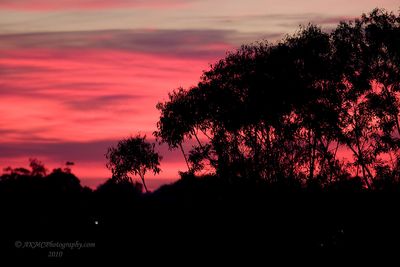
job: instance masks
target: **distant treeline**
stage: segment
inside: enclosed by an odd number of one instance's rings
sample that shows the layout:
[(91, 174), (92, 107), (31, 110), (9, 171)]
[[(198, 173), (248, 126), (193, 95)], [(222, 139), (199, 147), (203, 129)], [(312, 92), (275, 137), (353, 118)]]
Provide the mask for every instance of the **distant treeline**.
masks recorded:
[[(375, 256), (379, 249), (399, 249), (398, 239), (400, 235), (399, 218), (396, 212), (400, 198), (398, 194), (369, 192), (357, 178), (335, 182), (324, 188), (266, 181), (261, 180), (257, 182), (239, 177), (226, 178), (213, 175), (199, 176), (182, 172), (181, 180), (169, 185), (165, 185), (153, 192), (144, 194), (142, 184), (124, 180), (109, 179), (95, 190), (81, 186), (78, 178), (72, 174), (69, 167), (56, 169), (47, 174), (39, 161), (32, 161), (33, 168), (26, 170), (19, 168), (9, 170), (0, 177), (1, 228), (0, 250), (3, 252), (0, 261), (23, 262), (31, 263), (35, 261), (57, 263), (66, 261), (72, 263), (100, 263), (105, 260), (121, 263), (143, 261), (156, 256), (163, 260), (206, 259), (221, 260), (241, 258), (250, 261), (269, 262), (273, 251), (285, 253), (301, 252), (314, 253), (335, 252), (335, 258), (346, 252), (373, 250)], [(96, 248), (79, 250), (43, 248), (25, 249), (15, 245), (27, 242), (76, 242), (96, 244)], [(62, 258), (48, 258), (55, 250)], [(300, 259), (305, 259), (308, 254), (304, 254)]]

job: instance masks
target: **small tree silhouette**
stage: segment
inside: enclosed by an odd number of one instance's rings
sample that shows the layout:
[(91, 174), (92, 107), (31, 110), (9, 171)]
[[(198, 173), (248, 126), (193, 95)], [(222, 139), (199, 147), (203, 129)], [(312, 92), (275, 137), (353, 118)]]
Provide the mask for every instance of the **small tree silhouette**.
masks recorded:
[(31, 158), (29, 159), (31, 170), (32, 170), (31, 173), (32, 176), (38, 176), (42, 177), (46, 176), (47, 171), (43, 163), (37, 159)]
[(74, 166), (75, 164), (74, 162), (68, 161), (65, 163), (64, 171), (67, 173), (71, 173), (71, 166)]
[(106, 166), (112, 171), (113, 179), (119, 181), (128, 180), (132, 182), (131, 178), (128, 174), (138, 175), (140, 178), (147, 193), (148, 191), (144, 177), (147, 171), (151, 171), (155, 174), (158, 174), (161, 170), (159, 167), (162, 157), (154, 150), (155, 144), (149, 143), (145, 140), (146, 136), (137, 135), (137, 136), (124, 139), (118, 142), (117, 146), (109, 148), (106, 155), (108, 162)]

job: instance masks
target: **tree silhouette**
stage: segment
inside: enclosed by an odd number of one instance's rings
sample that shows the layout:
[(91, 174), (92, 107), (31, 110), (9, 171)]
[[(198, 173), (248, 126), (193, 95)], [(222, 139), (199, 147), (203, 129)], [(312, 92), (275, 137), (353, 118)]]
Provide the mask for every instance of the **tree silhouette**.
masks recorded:
[(31, 168), (31, 175), (34, 176), (38, 176), (42, 177), (46, 176), (47, 171), (43, 163), (40, 161), (36, 159), (30, 158), (32, 159), (29, 159), (30, 164), (29, 164)]
[(155, 153), (155, 144), (148, 143), (146, 140), (146, 136), (137, 135), (137, 136), (124, 139), (118, 142), (117, 147), (110, 147), (107, 152), (106, 157), (108, 161), (107, 166), (112, 172), (113, 179), (117, 180), (128, 180), (132, 182), (129, 174), (138, 175), (140, 178), (147, 193), (148, 191), (145, 181), (145, 175), (147, 171), (151, 171), (155, 174), (157, 174), (162, 170), (159, 168), (161, 157), (156, 151)]
[(379, 132), (375, 136), (377, 143), (376, 154), (387, 154), (390, 160), (386, 160), (386, 162), (379, 162), (374, 168), (378, 174), (382, 174), (382, 168), (391, 170), (385, 174), (392, 173), (392, 178), (398, 180), (399, 145), (400, 141), (399, 106), (400, 102), (399, 98), (400, 82), (398, 77), (400, 77), (400, 54), (399, 50), (400, 40), (400, 18), (391, 13), (376, 9), (368, 16), (363, 16), (361, 20), (364, 26), (363, 32), (363, 37), (369, 48), (370, 52), (371, 61), (369, 70), (373, 79), (371, 82), (373, 88), (368, 96), (368, 101), (369, 109), (371, 110), (379, 128)]
[(68, 173), (71, 173), (71, 167), (75, 165), (75, 163), (70, 161), (67, 161), (65, 164), (64, 171)]
[[(295, 34), (276, 44), (262, 42), (243, 46), (235, 52), (229, 53), (203, 74), (197, 86), (172, 92), (168, 102), (158, 104), (161, 114), (156, 135), (172, 149), (182, 145), (185, 140), (195, 138), (198, 144), (193, 146), (186, 161), (190, 163), (192, 171), (199, 171), (208, 166), (213, 167), (219, 176), (236, 176), (273, 182), (279, 179), (294, 179), (301, 183), (315, 182), (323, 186), (345, 179), (352, 175), (356, 177), (361, 176), (366, 187), (372, 188), (375, 176), (387, 167), (394, 173), (399, 161), (399, 80), (399, 17), (378, 9), (358, 20), (340, 23), (329, 35), (313, 24), (303, 27)], [(338, 159), (338, 149), (350, 151), (354, 159)]]
[(55, 168), (49, 175), (44, 178), (47, 188), (48, 191), (52, 193), (56, 192), (67, 193), (80, 193), (82, 189), (80, 182), (80, 181), (75, 175), (70, 172), (70, 170), (64, 170), (60, 168)]
[(157, 109), (161, 111), (160, 120), (157, 125), (159, 130), (154, 133), (155, 136), (168, 144), (170, 148), (175, 148), (179, 147), (182, 153), (186, 163), (189, 171), (190, 171), (190, 168), (186, 153), (183, 148), (182, 144), (184, 141), (185, 136), (190, 137), (191, 128), (192, 122), (192, 118), (194, 118), (191, 113), (186, 91), (183, 90), (183, 88), (179, 88), (179, 89), (169, 94), (169, 101), (164, 103), (157, 103)]

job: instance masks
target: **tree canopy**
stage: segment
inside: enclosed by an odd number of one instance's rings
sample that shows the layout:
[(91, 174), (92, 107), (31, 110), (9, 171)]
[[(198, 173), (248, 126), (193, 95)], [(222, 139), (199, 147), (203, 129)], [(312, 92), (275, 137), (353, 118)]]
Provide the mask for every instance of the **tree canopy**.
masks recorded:
[(137, 135), (137, 136), (124, 139), (118, 142), (117, 146), (109, 148), (106, 155), (108, 161), (107, 166), (112, 172), (113, 178), (117, 181), (131, 181), (129, 174), (138, 175), (140, 178), (146, 191), (148, 191), (144, 177), (147, 171), (151, 171), (155, 174), (157, 174), (161, 171), (159, 167), (161, 158), (157, 152), (155, 152), (155, 144), (152, 144), (146, 141), (146, 136)]
[[(394, 181), (399, 179), (400, 161), (399, 146), (400, 127), (399, 121), (400, 61), (400, 16), (378, 9), (353, 21), (342, 22), (330, 33), (322, 31), (318, 26), (310, 25), (301, 28), (297, 33), (274, 44), (265, 41), (243, 46), (235, 52), (231, 52), (203, 73), (197, 85), (187, 89), (180, 88), (170, 93), (168, 101), (156, 105), (161, 114), (155, 135), (173, 149), (180, 146), (192, 172), (200, 171), (209, 165), (219, 176), (232, 176), (258, 180), (303, 183), (316, 183), (323, 186), (353, 177), (361, 178), (365, 187), (378, 187), (383, 176), (388, 177)], [(181, 143), (193, 137), (196, 141), (187, 157)]]

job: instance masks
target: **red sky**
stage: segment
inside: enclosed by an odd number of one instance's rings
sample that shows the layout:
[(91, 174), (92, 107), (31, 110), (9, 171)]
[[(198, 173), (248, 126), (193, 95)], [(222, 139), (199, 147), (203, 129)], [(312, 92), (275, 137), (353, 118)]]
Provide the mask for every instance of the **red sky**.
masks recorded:
[[(146, 134), (150, 140), (156, 127), (158, 115), (155, 105), (166, 98), (169, 91), (180, 86), (186, 87), (196, 83), (202, 71), (230, 50), (244, 43), (266, 38), (271, 41), (277, 40), (287, 33), (293, 33), (299, 24), (305, 24), (311, 21), (322, 25), (327, 31), (340, 20), (353, 18), (376, 7), (383, 7), (389, 10), (399, 11), (399, 1), (340, 0), (334, 1), (251, 0), (247, 1), (233, 0), (210, 1), (206, 0), (78, 0), (0, 0), (0, 167), (13, 166), (26, 166), (30, 157), (35, 157), (45, 162), (49, 169), (60, 166), (67, 161), (75, 161), (74, 171), (84, 184), (94, 186), (111, 175), (105, 166), (104, 154), (108, 146), (115, 144), (119, 139), (138, 133)], [(164, 159), (161, 167), (163, 171), (158, 178), (166, 181), (177, 178), (177, 170), (185, 170), (184, 160), (178, 152), (169, 152), (166, 147), (159, 147)], [(151, 184), (154, 189), (161, 182), (155, 179)]]

